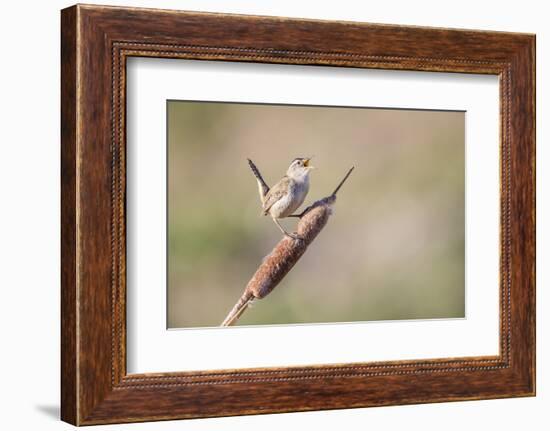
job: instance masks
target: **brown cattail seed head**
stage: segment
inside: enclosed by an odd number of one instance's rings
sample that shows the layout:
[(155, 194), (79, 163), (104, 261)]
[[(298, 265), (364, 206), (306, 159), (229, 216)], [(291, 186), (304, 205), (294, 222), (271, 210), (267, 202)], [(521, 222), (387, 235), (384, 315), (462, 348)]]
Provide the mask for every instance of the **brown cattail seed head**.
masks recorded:
[(300, 239), (294, 239), (287, 237), (282, 238), (271, 252), (264, 260), (248, 284), (245, 290), (257, 298), (262, 298), (266, 296), (271, 292), (293, 267), (309, 246), (326, 224), (332, 212), (332, 205), (335, 201), (335, 195), (318, 201), (309, 207), (298, 223), (297, 230)]

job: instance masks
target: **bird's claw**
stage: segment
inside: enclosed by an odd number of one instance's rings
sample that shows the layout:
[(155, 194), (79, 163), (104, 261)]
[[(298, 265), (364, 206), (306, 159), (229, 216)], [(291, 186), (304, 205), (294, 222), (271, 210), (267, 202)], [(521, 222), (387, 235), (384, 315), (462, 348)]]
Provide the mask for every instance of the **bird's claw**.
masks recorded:
[(303, 238), (297, 234), (293, 233), (286, 233), (285, 235), (292, 239), (297, 240), (302, 240)]

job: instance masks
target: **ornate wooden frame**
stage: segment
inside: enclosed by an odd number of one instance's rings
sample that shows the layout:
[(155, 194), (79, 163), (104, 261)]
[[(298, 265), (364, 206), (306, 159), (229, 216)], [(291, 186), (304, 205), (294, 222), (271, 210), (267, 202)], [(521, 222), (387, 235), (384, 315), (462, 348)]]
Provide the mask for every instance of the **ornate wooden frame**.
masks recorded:
[[(382, 25), (112, 7), (76, 5), (62, 11), (61, 41), (62, 55), (62, 151), (62, 326), (61, 419), (76, 425), (343, 408), (535, 395), (535, 35)], [(252, 62), (492, 74), (500, 76), (501, 136), (501, 183), (500, 352), (499, 356), (278, 368), (148, 374), (126, 374), (125, 329), (125, 67), (128, 56), (138, 56)]]

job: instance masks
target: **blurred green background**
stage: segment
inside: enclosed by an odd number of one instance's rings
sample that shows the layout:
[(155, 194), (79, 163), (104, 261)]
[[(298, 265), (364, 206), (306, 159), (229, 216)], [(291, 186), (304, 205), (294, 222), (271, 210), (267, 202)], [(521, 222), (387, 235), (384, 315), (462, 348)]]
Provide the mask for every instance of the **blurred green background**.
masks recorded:
[[(245, 312), (238, 325), (279, 324), (465, 317), (465, 117), (463, 112), (446, 112), (405, 110), (168, 101), (168, 327), (173, 328), (219, 325), (239, 297), (263, 258), (282, 236), (271, 219), (260, 215), (261, 208), (255, 180), (247, 165), (246, 157), (254, 160), (270, 187), (283, 176), (294, 157), (314, 155), (309, 194), (302, 208), (331, 192), (351, 165), (357, 167), (340, 192), (333, 217), (299, 262), (274, 291)], [(286, 219), (281, 222), (291, 232), (296, 219)]]

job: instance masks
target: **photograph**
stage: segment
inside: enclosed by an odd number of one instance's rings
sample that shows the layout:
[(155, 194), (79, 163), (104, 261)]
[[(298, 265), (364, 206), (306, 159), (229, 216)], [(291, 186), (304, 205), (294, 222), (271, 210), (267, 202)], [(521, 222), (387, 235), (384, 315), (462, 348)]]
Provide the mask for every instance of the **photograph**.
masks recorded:
[(372, 107), (316, 106), (225, 102), (167, 100), (167, 328), (172, 329), (202, 327), (339, 323), (417, 319), (465, 319), (465, 111), (393, 109)]

